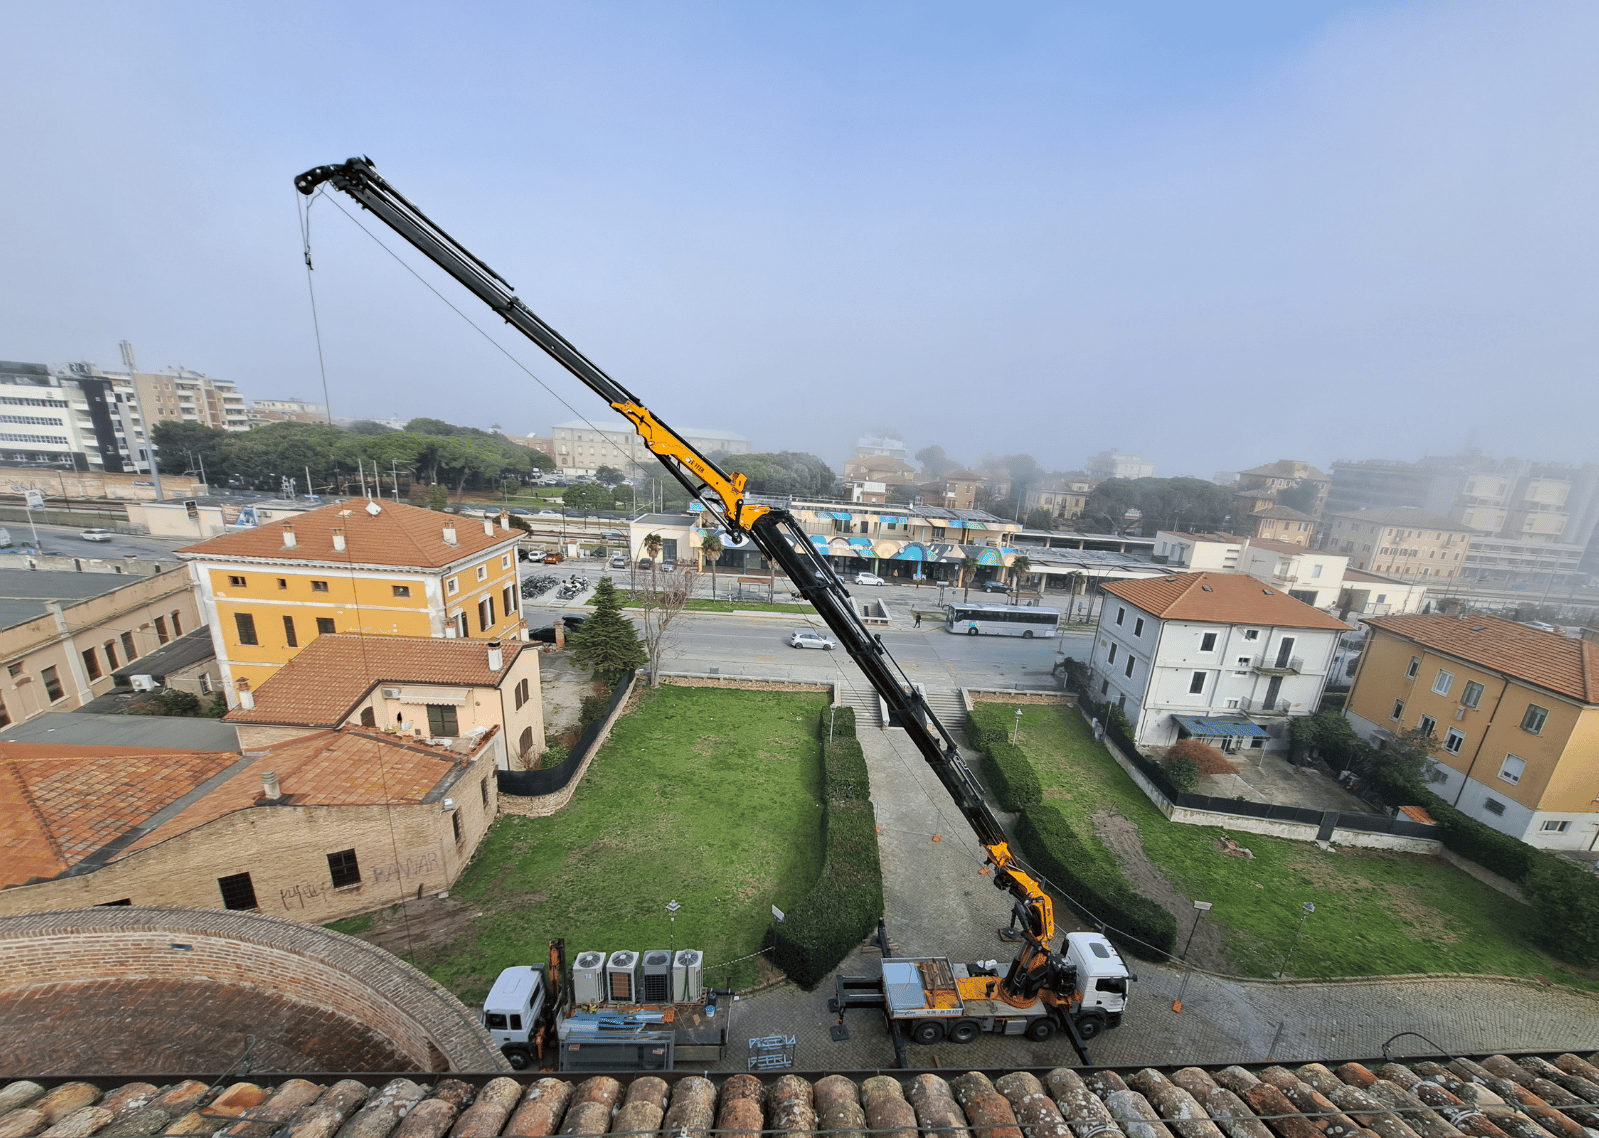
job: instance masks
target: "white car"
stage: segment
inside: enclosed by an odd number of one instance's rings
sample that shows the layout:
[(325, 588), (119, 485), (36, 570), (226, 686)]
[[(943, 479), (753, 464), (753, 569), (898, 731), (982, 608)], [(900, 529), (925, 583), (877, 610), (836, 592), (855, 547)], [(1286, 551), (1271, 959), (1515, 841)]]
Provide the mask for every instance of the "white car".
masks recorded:
[(798, 630), (793, 633), (788, 640), (790, 646), (796, 648), (813, 648), (831, 650), (835, 648), (835, 642), (820, 633), (809, 630)]
[(109, 542), (113, 535), (111, 530), (100, 528), (94, 528), (81, 531), (79, 536), (84, 540), (94, 542)]
[(881, 586), (885, 583), (883, 579), (873, 573), (867, 572), (860, 572), (855, 575), (854, 579), (854, 583), (858, 585), (864, 585)]

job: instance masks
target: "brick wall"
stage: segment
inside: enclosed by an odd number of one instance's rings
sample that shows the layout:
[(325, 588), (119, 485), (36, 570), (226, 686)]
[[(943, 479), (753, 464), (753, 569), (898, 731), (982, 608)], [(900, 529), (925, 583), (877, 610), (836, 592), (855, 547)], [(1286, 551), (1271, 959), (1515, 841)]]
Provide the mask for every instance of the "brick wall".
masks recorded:
[(468, 1010), (437, 984), (389, 953), (351, 937), (281, 919), (253, 914), (163, 908), (116, 908), (0, 918), (0, 998), (14, 998), (30, 990), (83, 981), (208, 981), (229, 990), (238, 987), (273, 991), (286, 1000), (322, 1010), (322, 1015), (364, 1026), (385, 1039), (418, 1070), (503, 1070), (506, 1066), (491, 1039)]

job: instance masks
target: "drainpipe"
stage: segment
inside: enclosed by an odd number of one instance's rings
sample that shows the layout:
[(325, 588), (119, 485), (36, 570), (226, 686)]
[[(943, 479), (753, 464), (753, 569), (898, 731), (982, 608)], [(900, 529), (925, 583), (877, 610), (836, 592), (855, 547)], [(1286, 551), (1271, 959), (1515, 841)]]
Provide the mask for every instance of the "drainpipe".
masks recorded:
[(1497, 698), (1493, 712), (1488, 718), (1480, 739), (1474, 751), (1472, 759), (1463, 775), (1462, 783), (1454, 801), (1451, 805), (1457, 807), (1462, 796), (1466, 785), (1470, 780), (1485, 743), (1488, 730), (1496, 720), (1498, 711), (1509, 685), (1506, 678), (1502, 683), (1501, 690)]

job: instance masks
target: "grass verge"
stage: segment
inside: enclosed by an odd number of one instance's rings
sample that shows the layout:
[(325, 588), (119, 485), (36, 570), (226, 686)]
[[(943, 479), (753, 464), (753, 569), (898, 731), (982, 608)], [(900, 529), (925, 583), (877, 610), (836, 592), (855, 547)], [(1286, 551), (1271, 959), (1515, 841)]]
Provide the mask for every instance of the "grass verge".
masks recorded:
[[(821, 756), (815, 725), (827, 698), (818, 694), (667, 686), (644, 694), (633, 711), (619, 719), (567, 808), (547, 819), (504, 816), (495, 823), (451, 897), (475, 909), (468, 933), (446, 944), (417, 952), (415, 964), (466, 1001), (480, 1000), (499, 971), (510, 964), (543, 962), (548, 939), (565, 937), (570, 957), (579, 951), (694, 947), (705, 951), (706, 985), (749, 987), (764, 974), (756, 960), (725, 966), (760, 949), (772, 920), (770, 907), (791, 908), (814, 884), (822, 864)], [(673, 899), (682, 905), (672, 926), (664, 906)]]
[[(1313, 844), (1252, 833), (1170, 823), (1091, 735), (1076, 709), (1058, 705), (1024, 705), (1017, 745), (1037, 769), (1045, 803), (1055, 806), (1092, 856), (1119, 865), (1092, 821), (1097, 812), (1119, 812), (1136, 826), (1145, 854), (1180, 893), (1214, 903), (1204, 921), (1223, 927), (1231, 971), (1248, 976), (1271, 976), (1280, 970), (1297, 931), (1304, 901), (1316, 903), (1293, 957), (1291, 973), (1304, 977), (1379, 975), (1431, 972), (1486, 973), (1522, 977), (1537, 976), (1599, 991), (1599, 973), (1571, 970), (1538, 949), (1520, 932), (1532, 925), (1532, 911), (1434, 856), (1341, 847), (1326, 853)], [(1014, 723), (1013, 706), (980, 703), (973, 715), (980, 725), (1004, 731)], [(1255, 855), (1253, 861), (1220, 853), (1219, 845), (1229, 835)]]

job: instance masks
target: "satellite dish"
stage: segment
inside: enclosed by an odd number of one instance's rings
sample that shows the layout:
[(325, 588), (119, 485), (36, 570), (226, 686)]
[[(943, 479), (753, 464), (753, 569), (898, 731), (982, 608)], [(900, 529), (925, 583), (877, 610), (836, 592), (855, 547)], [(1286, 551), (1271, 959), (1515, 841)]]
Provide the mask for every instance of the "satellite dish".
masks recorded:
[(382, 507), (374, 501), (369, 500), (365, 508), (368, 514), (375, 517), (382, 512)]

